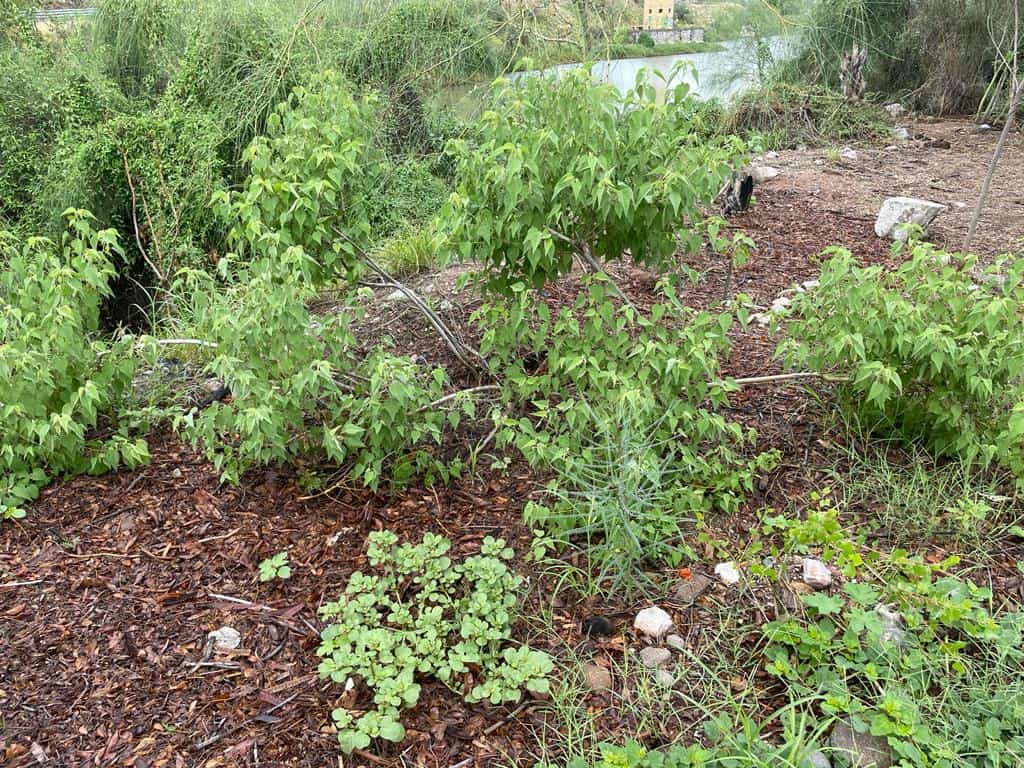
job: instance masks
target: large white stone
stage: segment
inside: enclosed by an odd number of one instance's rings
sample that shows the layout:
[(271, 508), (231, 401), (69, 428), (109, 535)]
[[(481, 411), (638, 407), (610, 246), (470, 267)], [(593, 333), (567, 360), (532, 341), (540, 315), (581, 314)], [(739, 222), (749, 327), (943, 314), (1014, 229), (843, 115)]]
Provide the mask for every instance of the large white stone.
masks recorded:
[(660, 639), (666, 635), (673, 627), (674, 623), (670, 615), (659, 607), (653, 606), (640, 611), (637, 615), (634, 622), (634, 629), (651, 638)]
[(766, 165), (759, 165), (751, 167), (749, 172), (753, 179), (756, 185), (773, 179), (780, 175), (780, 169)]
[(928, 225), (947, 207), (938, 203), (922, 199), (906, 197), (890, 197), (883, 202), (877, 217), (875, 225), (875, 232), (880, 237), (886, 237), (903, 242), (908, 239), (907, 227), (900, 225), (914, 224), (927, 231)]

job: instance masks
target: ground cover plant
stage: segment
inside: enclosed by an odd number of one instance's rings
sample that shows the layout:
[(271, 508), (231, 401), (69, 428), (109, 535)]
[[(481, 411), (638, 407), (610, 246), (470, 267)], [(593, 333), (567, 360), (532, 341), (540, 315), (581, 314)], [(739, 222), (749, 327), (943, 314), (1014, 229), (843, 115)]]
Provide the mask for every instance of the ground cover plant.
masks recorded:
[[(780, 182), (759, 183), (751, 209), (720, 218), (723, 191), (751, 165), (754, 146), (879, 139), (888, 128), (873, 103), (849, 104), (828, 82), (785, 84), (763, 35), (755, 41), (760, 88), (729, 107), (696, 101), (676, 70), (617, 91), (588, 68), (497, 80), (482, 98), (479, 120), (456, 116), (439, 90), (492, 80), (526, 54), (610, 51), (629, 34), (632, 2), (536, 4), (413, 0), (258, 3), (110, 0), (90, 19), (33, 25), (18, 4), (0, 4), (0, 192), (0, 593), (2, 760), (27, 763), (324, 765), (343, 760), (377, 765), (836, 766), (863, 764), (853, 731), (887, 764), (949, 768), (1012, 766), (1024, 759), (1021, 480), (1021, 262), (921, 243), (891, 252), (850, 199), (878, 194), (877, 183), (841, 164), (815, 173), (818, 148), (779, 158)], [(971, 163), (917, 139), (881, 156), (926, 185), (967, 187)], [(928, 123), (961, 147), (990, 148), (986, 133)], [(947, 245), (958, 234), (952, 205), (931, 233)], [(1009, 193), (999, 200), (1003, 239), (1019, 219)], [(802, 9), (770, 5), (757, 12), (782, 24)]]

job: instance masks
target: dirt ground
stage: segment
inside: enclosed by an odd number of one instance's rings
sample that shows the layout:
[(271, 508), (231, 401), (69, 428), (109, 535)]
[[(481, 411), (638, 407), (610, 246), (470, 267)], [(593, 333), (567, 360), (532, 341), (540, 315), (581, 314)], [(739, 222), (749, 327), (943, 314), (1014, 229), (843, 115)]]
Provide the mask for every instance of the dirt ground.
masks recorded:
[[(427, 529), (450, 537), (458, 554), (474, 553), (485, 535), (503, 535), (522, 556), (531, 540), (519, 512), (541, 481), (522, 469), (465, 480), (441, 489), (415, 487), (391, 496), (333, 484), (327, 492), (307, 493), (299, 484), (303, 468), (269, 468), (248, 474), (239, 487), (222, 487), (212, 466), (172, 436), (157, 436), (151, 440), (152, 463), (142, 469), (54, 483), (23, 520), (0, 528), (0, 763), (12, 766), (256, 766), (399, 765), (451, 766), (532, 764), (547, 702), (530, 700), (521, 707), (470, 706), (438, 684), (426, 684), (420, 703), (405, 716), (408, 740), (340, 759), (328, 714), (341, 698), (341, 687), (316, 677), (320, 605), (340, 594), (350, 574), (362, 565), (366, 535), (386, 527), (413, 541)], [(997, 134), (974, 132), (967, 122), (918, 122), (911, 132), (948, 140), (950, 149), (936, 149), (917, 139), (895, 150), (857, 148), (857, 160), (831, 164), (826, 151), (785, 152), (769, 160), (782, 174), (756, 191), (758, 207), (731, 222), (754, 237), (759, 249), (730, 285), (765, 306), (781, 291), (818, 273), (817, 255), (828, 245), (843, 243), (867, 263), (890, 263), (889, 245), (873, 235), (874, 214), (885, 195), (922, 195), (950, 206), (933, 227), (934, 240), (955, 247), (961, 242)], [(746, 537), (757, 509), (794, 503), (816, 484), (835, 447), (816, 403), (799, 387), (751, 387), (734, 396), (731, 416), (758, 429), (762, 446), (780, 449), (782, 465), (759, 483), (744, 512), (722, 523), (724, 536)], [(517, 627), (517, 637), (554, 653), (569, 647), (603, 665), (632, 643), (629, 617), (638, 605), (599, 606), (564, 595), (552, 599), (545, 577), (521, 567), (531, 578), (526, 616), (550, 610), (559, 637), (537, 635), (530, 620)], [(989, 256), (1019, 245), (1024, 231), (1022, 138), (1014, 133), (1003, 157), (977, 239), (978, 249)], [(441, 363), (445, 350), (430, 347), (407, 306), (381, 300), (368, 321), (394, 337), (398, 348)], [(775, 372), (774, 340), (757, 327), (737, 335), (726, 372), (743, 377)], [(667, 601), (693, 644), (716, 643), (716, 624), (727, 593), (715, 586), (692, 607)], [(699, 257), (692, 264), (703, 276), (684, 296), (688, 304), (706, 307), (727, 291), (723, 269)], [(581, 703), (610, 737), (625, 716), (612, 694), (593, 692)], [(650, 302), (654, 278), (638, 270), (618, 267), (615, 274), (637, 303)], [(289, 549), (293, 576), (261, 585), (256, 576), (259, 561)], [(581, 621), (598, 609), (619, 626), (613, 639), (595, 643), (582, 636)], [(206, 634), (224, 625), (236, 628), (243, 638), (239, 650), (212, 653)], [(772, 604), (731, 605), (734, 620), (752, 624), (772, 617)], [(475, 303), (453, 293), (449, 318), (462, 329)], [(452, 272), (418, 278), (433, 294), (448, 295)], [(651, 736), (655, 742), (675, 738), (686, 725), (684, 717)], [(554, 305), (570, 297), (561, 286), (547, 297)], [(694, 570), (710, 570), (711, 559)]]

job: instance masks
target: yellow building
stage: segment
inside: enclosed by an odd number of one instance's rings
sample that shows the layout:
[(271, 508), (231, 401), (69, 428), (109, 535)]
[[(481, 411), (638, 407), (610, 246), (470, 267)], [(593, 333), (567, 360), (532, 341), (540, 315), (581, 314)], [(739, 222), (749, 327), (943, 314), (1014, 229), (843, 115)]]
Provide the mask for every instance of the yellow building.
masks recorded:
[(642, 18), (641, 25), (644, 30), (671, 29), (674, 25), (673, 0), (643, 0)]

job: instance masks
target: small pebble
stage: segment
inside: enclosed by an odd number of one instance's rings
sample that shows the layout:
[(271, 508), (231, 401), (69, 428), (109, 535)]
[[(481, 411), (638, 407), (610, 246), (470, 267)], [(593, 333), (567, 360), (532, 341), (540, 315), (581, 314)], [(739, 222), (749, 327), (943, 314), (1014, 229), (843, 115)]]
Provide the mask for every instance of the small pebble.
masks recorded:
[(640, 652), (640, 659), (643, 666), (653, 669), (659, 668), (664, 666), (670, 662), (672, 657), (671, 653), (669, 649), (651, 646), (643, 648)]
[(827, 589), (832, 583), (833, 578), (831, 572), (825, 563), (817, 559), (808, 557), (803, 559), (802, 563), (804, 583), (816, 589)]
[(738, 583), (741, 578), (739, 570), (734, 562), (730, 561), (720, 563), (716, 565), (714, 571), (716, 576), (724, 583), (730, 585), (734, 585)]
[(612, 677), (610, 671), (606, 668), (596, 664), (588, 663), (583, 668), (585, 680), (588, 688), (592, 690), (608, 690), (612, 689)]
[(614, 627), (611, 621), (605, 617), (601, 616), (592, 616), (583, 620), (582, 625), (582, 629), (584, 634), (590, 637), (607, 637), (612, 635), (614, 631)]
[(687, 646), (684, 638), (677, 634), (669, 634), (665, 640), (665, 645), (669, 648), (681, 652), (686, 650)]
[(241, 640), (241, 635), (237, 630), (231, 627), (225, 626), (209, 633), (208, 637), (213, 640), (215, 649), (220, 650), (233, 650), (239, 647)]

